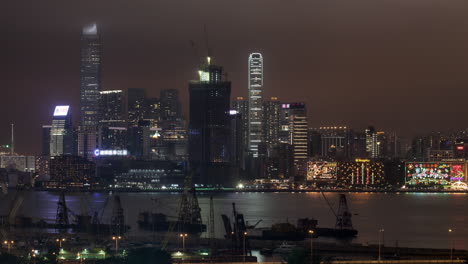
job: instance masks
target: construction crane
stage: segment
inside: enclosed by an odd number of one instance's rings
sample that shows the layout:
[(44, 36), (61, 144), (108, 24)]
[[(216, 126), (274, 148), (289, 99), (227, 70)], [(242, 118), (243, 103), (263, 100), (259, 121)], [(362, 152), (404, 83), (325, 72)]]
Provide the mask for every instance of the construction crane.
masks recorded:
[(214, 215), (214, 211), (213, 196), (210, 196), (210, 205), (209, 224), (209, 233), (210, 245), (211, 251), (214, 251), (216, 246), (215, 243), (215, 226)]
[(8, 218), (10, 226), (13, 226), (15, 223), (16, 218), (17, 214), (23, 203), (26, 195), (27, 193), (27, 189), (23, 188), (19, 188), (15, 194), (15, 196), (11, 207), (10, 208), (8, 216)]
[(353, 229), (352, 221), (351, 219), (352, 215), (349, 210), (347, 203), (346, 195), (344, 194), (340, 194), (339, 206), (337, 211), (337, 215), (335, 229)]
[(163, 241), (162, 246), (163, 250), (167, 246), (170, 239), (171, 233), (177, 228), (179, 233), (186, 232), (190, 232), (186, 229), (194, 228), (195, 229), (202, 230), (207, 227), (203, 224), (201, 214), (201, 209), (199, 205), (192, 179), (193, 179), (193, 172), (190, 172), (185, 178), (184, 185), (184, 189), (180, 199), (179, 206), (177, 221), (172, 221)]
[(121, 200), (119, 195), (115, 195), (114, 197), (113, 212), (112, 210), (111, 224), (113, 229), (113, 233), (116, 235), (121, 235), (124, 233), (125, 229), (124, 213), (123, 209), (121, 205)]
[(335, 229), (340, 230), (348, 229), (351, 230), (353, 229), (352, 221), (351, 219), (352, 215), (349, 210), (347, 202), (346, 195), (344, 194), (340, 194), (339, 197), (339, 204), (338, 209), (336, 212), (333, 208), (322, 190), (320, 190), (320, 191), (326, 202), (336, 219)]
[(70, 224), (69, 219), (69, 212), (68, 208), (66, 204), (65, 193), (65, 191), (61, 191), (59, 197), (59, 199), (57, 203), (56, 224), (57, 227), (62, 228), (68, 228), (69, 224)]
[(242, 251), (245, 245), (245, 252), (247, 255), (251, 255), (250, 245), (248, 237), (247, 228), (245, 223), (243, 214), (237, 212), (236, 208), (235, 203), (232, 203), (233, 213), (233, 222), (232, 227), (229, 217), (223, 214), (222, 217), (226, 233), (226, 238), (231, 238), (233, 242), (234, 246), (237, 251)]

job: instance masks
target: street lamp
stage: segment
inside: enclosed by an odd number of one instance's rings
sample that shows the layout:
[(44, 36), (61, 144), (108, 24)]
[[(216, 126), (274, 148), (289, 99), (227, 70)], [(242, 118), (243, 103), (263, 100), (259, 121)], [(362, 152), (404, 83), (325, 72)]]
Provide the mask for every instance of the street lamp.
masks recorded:
[(310, 252), (311, 262), (313, 262), (313, 238), (314, 232), (313, 230), (309, 230), (308, 232), (310, 235)]
[(59, 247), (62, 248), (62, 242), (65, 242), (67, 240), (64, 238), (57, 238), (56, 241), (57, 242), (59, 243)]
[(453, 240), (452, 235), (451, 235), (453, 231), (452, 229), (448, 229), (450, 242), (450, 260), (453, 261)]
[(123, 239), (122, 238), (121, 236), (114, 236), (111, 238), (115, 241), (116, 255), (118, 252), (118, 244), (119, 240)]
[(381, 259), (381, 235), (381, 233), (383, 237), (384, 233), (384, 229), (379, 229), (379, 240), (378, 255), (378, 261), (382, 260)]
[(244, 252), (243, 257), (243, 261), (245, 264), (246, 252), (246, 237), (248, 234), (249, 233), (245, 232), (243, 234), (243, 254)]
[(7, 245), (8, 251), (9, 254), (10, 252), (10, 250), (12, 246), (14, 243), (14, 241), (10, 240), (12, 241), (8, 241), (6, 240), (5, 239), (4, 244)]
[(187, 233), (184, 233), (180, 234), (180, 236), (182, 239), (183, 249), (184, 254), (185, 252), (185, 240), (188, 235)]

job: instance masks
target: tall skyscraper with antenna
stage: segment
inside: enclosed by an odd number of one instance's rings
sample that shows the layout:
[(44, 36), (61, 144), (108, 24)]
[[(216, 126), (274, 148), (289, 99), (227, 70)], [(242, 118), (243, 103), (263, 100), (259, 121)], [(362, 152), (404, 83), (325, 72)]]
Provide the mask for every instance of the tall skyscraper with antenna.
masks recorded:
[(99, 93), (101, 89), (101, 44), (99, 32), (96, 24), (91, 24), (83, 28), (81, 36), (81, 54), (80, 77), (80, 102), (81, 126), (97, 126), (99, 119)]
[(254, 158), (259, 156), (259, 146), (262, 140), (262, 122), (263, 84), (263, 56), (259, 53), (251, 53), (249, 57), (248, 64), (248, 82), (249, 98), (248, 131), (248, 149), (251, 153)]
[(78, 155), (91, 159), (95, 149), (97, 148), (98, 139), (97, 135), (99, 122), (99, 102), (101, 86), (101, 41), (99, 32), (96, 24), (91, 24), (84, 27), (81, 34), (81, 53), (80, 76), (80, 106), (81, 124), (78, 131), (78, 145), (77, 147)]

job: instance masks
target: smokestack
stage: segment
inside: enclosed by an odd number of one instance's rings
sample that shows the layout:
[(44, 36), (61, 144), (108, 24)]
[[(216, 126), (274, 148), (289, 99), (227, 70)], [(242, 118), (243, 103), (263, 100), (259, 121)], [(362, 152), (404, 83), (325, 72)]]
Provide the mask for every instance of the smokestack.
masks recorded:
[(11, 149), (10, 154), (13, 155), (14, 155), (14, 125), (12, 122), (11, 127), (11, 147), (10, 151)]

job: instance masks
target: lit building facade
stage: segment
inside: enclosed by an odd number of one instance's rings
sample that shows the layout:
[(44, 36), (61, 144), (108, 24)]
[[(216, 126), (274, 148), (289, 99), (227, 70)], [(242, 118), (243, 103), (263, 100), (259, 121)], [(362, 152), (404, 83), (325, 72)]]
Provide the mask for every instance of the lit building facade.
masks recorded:
[(64, 105), (60, 106), (56, 106), (54, 112), (52, 122), (52, 126), (50, 129), (50, 156), (71, 155), (73, 154), (73, 132), (71, 112), (68, 105)]
[(378, 142), (378, 136), (377, 132), (374, 127), (371, 126), (365, 130), (366, 140), (366, 150), (368, 157), (374, 159), (379, 157), (379, 152), (380, 148)]
[(132, 160), (119, 165), (118, 163), (117, 168), (122, 171), (115, 172), (115, 180), (113, 184), (115, 188), (130, 188), (146, 190), (159, 189), (163, 187), (168, 189), (172, 187), (182, 187), (185, 177), (185, 173), (183, 164), (170, 161), (150, 161)]
[(13, 156), (7, 155), (3, 156), (4, 155), (0, 156), (0, 168), (4, 168), (17, 170), (23, 172), (35, 172), (36, 168), (36, 157), (34, 156)]
[(81, 63), (80, 70), (81, 74), (80, 81), (80, 103), (81, 125), (84, 126), (98, 126), (99, 116), (99, 94), (101, 83), (101, 45), (100, 36), (96, 24), (92, 24), (83, 28), (81, 36)]
[(281, 109), (281, 104), (277, 97), (272, 97), (268, 101), (263, 102), (263, 129), (264, 141), (266, 145), (267, 152), (267, 156), (271, 156), (274, 148), (278, 146), (279, 142), (280, 125), (281, 113), (282, 107)]
[(124, 120), (124, 94), (122, 90), (111, 90), (107, 91), (99, 91), (100, 96), (99, 101), (100, 114), (99, 121), (111, 121)]
[(146, 92), (144, 89), (140, 88), (129, 88), (127, 92), (127, 105), (128, 121), (130, 126), (134, 125), (136, 126), (141, 119), (142, 121), (145, 117), (146, 101)]
[(344, 162), (339, 164), (338, 177), (338, 184), (344, 187), (370, 187), (383, 186), (385, 183), (385, 177), (384, 164), (380, 162), (375, 162), (368, 159), (357, 159), (354, 161), (348, 162)]
[(467, 165), (466, 161), (452, 161), (448, 162), (444, 161), (438, 162), (405, 162), (405, 184), (407, 187), (416, 186), (449, 186), (457, 182), (466, 182), (467, 169)]
[(324, 127), (321, 127), (315, 130), (320, 134), (320, 156), (326, 158), (351, 158), (352, 154), (353, 140), (352, 134), (349, 128), (345, 126), (328, 126)]
[(98, 136), (98, 143), (97, 145), (99, 149), (114, 150), (121, 150), (126, 149), (127, 141), (126, 139), (127, 135), (127, 127), (124, 115), (124, 107), (125, 97), (122, 90), (112, 90), (108, 91), (100, 91), (100, 115)]
[(306, 176), (307, 171), (308, 149), (308, 131), (307, 112), (305, 103), (299, 102), (294, 103), (282, 104), (282, 110), (287, 113), (283, 115), (289, 122), (289, 136), (290, 144), (292, 145), (295, 174), (299, 176)]
[(248, 76), (249, 104), (249, 108), (248, 141), (248, 150), (252, 153), (253, 157), (259, 157), (259, 146), (262, 141), (262, 120), (263, 84), (263, 56), (259, 53), (251, 53), (248, 60)]
[(93, 183), (93, 178), (95, 174), (96, 167), (94, 163), (82, 157), (65, 155), (63, 156), (51, 157), (49, 163), (50, 179), (51, 180), (44, 185), (49, 188), (74, 187), (80, 188), (84, 187), (89, 186)]
[(161, 125), (162, 114), (161, 103), (160, 99), (153, 97), (151, 98), (146, 98), (146, 100), (144, 112), (144, 119), (150, 121), (152, 127), (157, 127)]

